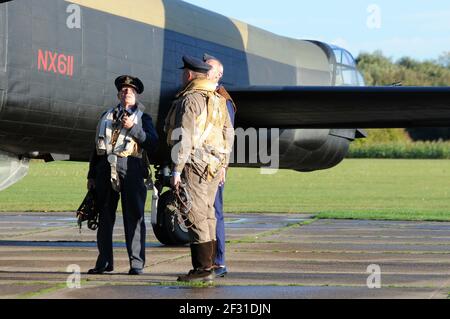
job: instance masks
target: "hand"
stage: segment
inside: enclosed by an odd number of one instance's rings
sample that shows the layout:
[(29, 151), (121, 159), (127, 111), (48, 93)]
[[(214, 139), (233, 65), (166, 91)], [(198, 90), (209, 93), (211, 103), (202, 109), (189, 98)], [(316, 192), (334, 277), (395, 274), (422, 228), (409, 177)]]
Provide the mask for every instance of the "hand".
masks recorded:
[(177, 175), (175, 175), (171, 177), (171, 186), (177, 190), (178, 190), (179, 186), (181, 183), (181, 176)]
[(124, 115), (122, 119), (122, 124), (124, 128), (128, 130), (132, 128), (134, 125), (134, 121), (129, 117), (126, 115)]
[(224, 185), (226, 181), (226, 177), (227, 169), (226, 167), (222, 167), (220, 174), (220, 180), (219, 185), (222, 186)]
[(93, 189), (95, 189), (95, 180), (93, 179), (88, 179), (87, 182), (87, 188), (88, 190)]

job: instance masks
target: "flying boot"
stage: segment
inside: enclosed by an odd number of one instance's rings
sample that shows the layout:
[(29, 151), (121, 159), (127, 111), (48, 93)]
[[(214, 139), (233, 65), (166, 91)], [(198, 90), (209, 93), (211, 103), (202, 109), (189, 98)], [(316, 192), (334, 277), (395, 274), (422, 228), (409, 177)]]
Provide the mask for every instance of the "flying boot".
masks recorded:
[(186, 275), (179, 276), (177, 280), (181, 282), (211, 282), (214, 280), (215, 276), (212, 266), (213, 262), (211, 259), (211, 254), (213, 243), (211, 242), (205, 242), (207, 243), (193, 244), (191, 246), (191, 252), (192, 264), (194, 268)]

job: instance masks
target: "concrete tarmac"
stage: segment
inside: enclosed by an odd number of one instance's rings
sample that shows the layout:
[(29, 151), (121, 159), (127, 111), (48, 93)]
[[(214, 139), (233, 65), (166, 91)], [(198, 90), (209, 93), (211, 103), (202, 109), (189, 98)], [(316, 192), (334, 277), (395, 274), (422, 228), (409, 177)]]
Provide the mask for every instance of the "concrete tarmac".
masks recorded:
[[(217, 278), (213, 286), (205, 287), (180, 285), (176, 281), (177, 276), (190, 270), (190, 247), (167, 247), (160, 244), (154, 236), (148, 219), (147, 254), (147, 263), (144, 276), (128, 276), (129, 265), (124, 240), (122, 218), (118, 216), (114, 234), (115, 271), (107, 275), (96, 276), (86, 275), (87, 270), (94, 266), (97, 254), (95, 234), (84, 226), (80, 234), (73, 213), (1, 213), (0, 218), (0, 298), (69, 299), (73, 298), (94, 299), (257, 299), (347, 299), (448, 298), (450, 290), (450, 223), (426, 222), (405, 222), (338, 220), (316, 220), (312, 215), (292, 214), (226, 214), (228, 276), (224, 278)], [(74, 285), (79, 277), (81, 289), (69, 287), (67, 283)], [(74, 274), (78, 268), (81, 276)]]

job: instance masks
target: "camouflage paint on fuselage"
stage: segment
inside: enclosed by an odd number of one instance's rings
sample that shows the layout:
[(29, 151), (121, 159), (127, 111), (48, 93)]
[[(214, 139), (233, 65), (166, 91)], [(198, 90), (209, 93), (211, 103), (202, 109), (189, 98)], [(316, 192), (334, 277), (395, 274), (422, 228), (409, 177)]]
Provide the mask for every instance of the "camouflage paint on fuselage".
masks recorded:
[[(291, 67), (290, 74), (297, 76), (296, 72), (292, 72), (292, 68), (323, 72), (322, 76), (329, 76), (330, 71), (328, 59), (322, 50), (315, 45), (307, 41), (301, 41), (279, 36), (236, 20), (231, 19), (178, 0), (135, 0), (132, 7), (126, 8), (120, 1), (100, 0), (72, 0), (71, 2), (100, 11), (123, 17), (162, 29), (175, 32), (190, 37), (189, 45), (199, 47), (203, 46), (199, 41), (215, 44), (246, 53), (247, 57), (252, 57), (271, 61)], [(305, 76), (301, 82), (296, 76), (294, 82), (292, 77), (285, 79), (280, 71), (282, 75), (276, 80), (270, 79), (270, 85), (305, 85), (305, 82), (310, 82), (315, 85), (324, 84), (323, 81), (311, 80)], [(249, 64), (248, 69), (244, 72), (249, 73), (250, 85), (267, 84), (267, 81), (261, 82), (257, 60), (254, 65)]]
[[(0, 51), (0, 73), (2, 54), (7, 66), (6, 75), (0, 78), (8, 94), (3, 100), (0, 87), (0, 101), (4, 102), (0, 114), (0, 149), (21, 155), (38, 150), (44, 153), (69, 153), (72, 159), (86, 160), (92, 146), (95, 127), (100, 114), (107, 108), (117, 103), (116, 92), (112, 81), (120, 74), (132, 74), (141, 78), (145, 84), (146, 90), (141, 99), (154, 119), (161, 134), (162, 123), (174, 93), (181, 87), (181, 57), (186, 54), (200, 56), (205, 52), (215, 55), (223, 61), (225, 68), (224, 84), (229, 87), (247, 87), (253, 85), (332, 85), (330, 62), (324, 50), (309, 41), (299, 41), (277, 36), (265, 31), (205, 10), (180, 1), (140, 0), (126, 1), (96, 0), (76, 0), (72, 1), (54, 0), (15, 0), (1, 5), (0, 14), (5, 14), (5, 26), (0, 28), (0, 40), (4, 40), (7, 50)], [(73, 3), (81, 7), (81, 27), (69, 28), (67, 22), (75, 12), (69, 8)]]

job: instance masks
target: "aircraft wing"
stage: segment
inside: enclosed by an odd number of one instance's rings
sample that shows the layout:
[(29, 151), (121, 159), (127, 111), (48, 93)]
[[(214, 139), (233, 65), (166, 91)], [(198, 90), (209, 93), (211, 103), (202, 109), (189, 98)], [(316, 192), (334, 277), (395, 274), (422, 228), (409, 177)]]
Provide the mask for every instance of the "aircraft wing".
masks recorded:
[(236, 124), (241, 127), (313, 128), (394, 128), (417, 127), (450, 127), (450, 87), (252, 87), (243, 89), (229, 89), (238, 109)]

